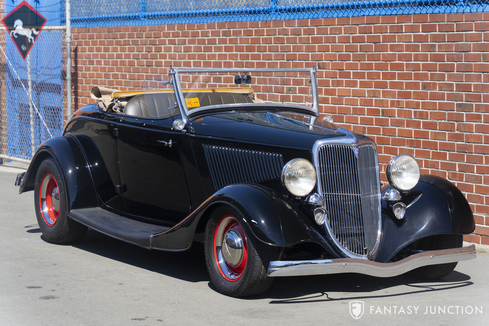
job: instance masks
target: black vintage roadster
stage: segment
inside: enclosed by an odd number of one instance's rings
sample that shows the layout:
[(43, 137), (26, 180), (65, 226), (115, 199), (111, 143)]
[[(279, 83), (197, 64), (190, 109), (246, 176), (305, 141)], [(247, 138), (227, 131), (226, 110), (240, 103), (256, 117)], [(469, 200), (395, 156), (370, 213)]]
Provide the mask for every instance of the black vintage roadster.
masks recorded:
[(78, 110), (67, 125), (63, 136), (49, 139), (40, 146), (27, 171), (16, 178), (21, 192), (33, 190), (37, 219), (45, 239), (53, 243), (70, 244), (80, 240), (88, 227), (121, 240), (149, 249), (184, 252), (197, 240), (204, 243), (207, 266), (211, 281), (221, 293), (238, 297), (254, 295), (266, 291), (274, 277), (344, 273), (359, 273), (382, 277), (390, 277), (409, 272), (416, 277), (428, 279), (440, 278), (450, 273), (459, 261), (475, 257), (475, 247), (462, 247), (462, 235), (474, 231), (474, 219), (469, 205), (463, 195), (451, 182), (435, 176), (421, 175), (416, 159), (404, 154), (392, 158), (386, 171), (389, 184), (383, 186), (380, 179), (377, 149), (373, 139), (335, 126), (330, 116), (320, 117), (315, 69), (170, 69), (168, 80), (155, 90), (124, 92), (94, 88), (91, 94), (100, 101)]

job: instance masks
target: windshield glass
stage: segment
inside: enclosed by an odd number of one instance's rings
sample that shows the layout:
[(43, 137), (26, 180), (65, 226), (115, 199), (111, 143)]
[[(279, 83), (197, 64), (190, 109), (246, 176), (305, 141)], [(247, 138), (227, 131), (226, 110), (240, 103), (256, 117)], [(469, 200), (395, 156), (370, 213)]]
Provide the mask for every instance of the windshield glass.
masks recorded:
[(177, 69), (175, 75), (179, 83), (174, 84), (176, 93), (181, 94), (183, 103), (190, 114), (194, 111), (210, 106), (218, 106), (231, 104), (236, 107), (244, 103), (247, 107), (255, 105), (285, 105), (300, 106), (312, 110), (314, 103), (313, 88), (316, 84), (311, 82), (312, 70), (306, 69), (291, 70), (285, 69), (264, 70), (252, 69), (235, 69), (228, 71), (217, 69)]

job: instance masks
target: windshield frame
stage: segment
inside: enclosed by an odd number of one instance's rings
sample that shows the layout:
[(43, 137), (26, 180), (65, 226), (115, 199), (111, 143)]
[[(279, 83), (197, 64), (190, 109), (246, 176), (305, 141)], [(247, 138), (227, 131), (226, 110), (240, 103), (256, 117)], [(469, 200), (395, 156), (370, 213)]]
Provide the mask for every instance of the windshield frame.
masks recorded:
[[(319, 104), (317, 88), (317, 71), (315, 67), (311, 68), (271, 68), (264, 69), (256, 68), (221, 68), (217, 69), (209, 68), (185, 69), (173, 69), (171, 66), (169, 73), (174, 91), (176, 100), (181, 114), (183, 125), (186, 125), (190, 116), (198, 113), (202, 113), (208, 110), (212, 111), (216, 109), (215, 105), (200, 108), (199, 110), (192, 110), (192, 112), (188, 109), (180, 82), (179, 74), (192, 73), (242, 73), (265, 72), (309, 72), (312, 91), (312, 107), (297, 105), (292, 105), (294, 107), (306, 110), (316, 116), (319, 116)], [(230, 105), (226, 104), (225, 106), (230, 106), (230, 109), (237, 109), (240, 107), (253, 107), (255, 106), (263, 108), (263, 103), (244, 103), (241, 105)], [(268, 105), (276, 107), (278, 104), (267, 103)], [(283, 104), (283, 108), (292, 107), (289, 105)]]

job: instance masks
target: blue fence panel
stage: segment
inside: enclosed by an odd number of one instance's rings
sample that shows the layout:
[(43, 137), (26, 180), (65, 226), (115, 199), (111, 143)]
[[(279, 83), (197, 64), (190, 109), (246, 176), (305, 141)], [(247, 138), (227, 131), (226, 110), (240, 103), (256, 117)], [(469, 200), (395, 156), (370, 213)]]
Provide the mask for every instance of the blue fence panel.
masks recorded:
[(306, 19), (340, 17), (372, 15), (392, 15), (438, 13), (456, 13), (489, 11), (489, 0), (379, 0), (371, 1), (349, 0), (184, 0), (180, 1), (166, 0), (71, 0), (72, 12), (72, 26), (77, 27), (88, 27), (167, 24), (198, 23), (234, 21), (282, 20), (293, 19)]
[[(33, 122), (31, 127), (28, 88), (28, 70), (27, 59), (23, 60), (10, 36), (5, 31), (5, 51), (9, 62), (5, 65), (6, 101), (7, 152), (7, 156), (30, 160), (32, 156), (32, 145), (36, 148), (45, 140), (54, 136), (61, 136), (63, 129), (63, 99), (64, 95), (62, 75), (63, 63), (63, 33), (59, 30), (54, 31), (42, 31), (29, 54), (31, 77), (33, 110)], [(31, 143), (33, 135), (34, 144)]]
[[(4, 61), (5, 72), (3, 76), (5, 84), (5, 109), (6, 122), (0, 121), (6, 129), (6, 148), (0, 148), (0, 155), (23, 159), (31, 159), (34, 150), (45, 140), (54, 136), (61, 136), (63, 129), (63, 51), (64, 29), (48, 29), (47, 26), (61, 26), (63, 17), (62, 12), (65, 0), (28, 0), (27, 2), (43, 16), (48, 20), (33, 45), (27, 59), (23, 59), (8, 32), (4, 32), (4, 46), (6, 57)], [(19, 5), (23, 0), (5, 0), (4, 5), (6, 15)], [(31, 108), (28, 90), (28, 64), (30, 60), (30, 74), (32, 89), (32, 124), (31, 121)]]
[(26, 92), (22, 89), (28, 87), (27, 78), (27, 71), (26, 64), (20, 55), (14, 43), (10, 38), (9, 32), (5, 32), (6, 54), (10, 61), (10, 65), (6, 65), (6, 102), (7, 152), (6, 154), (13, 157), (17, 157), (25, 159), (30, 158), (31, 153), (30, 122), (30, 116), (28, 103), (26, 108), (27, 99)]

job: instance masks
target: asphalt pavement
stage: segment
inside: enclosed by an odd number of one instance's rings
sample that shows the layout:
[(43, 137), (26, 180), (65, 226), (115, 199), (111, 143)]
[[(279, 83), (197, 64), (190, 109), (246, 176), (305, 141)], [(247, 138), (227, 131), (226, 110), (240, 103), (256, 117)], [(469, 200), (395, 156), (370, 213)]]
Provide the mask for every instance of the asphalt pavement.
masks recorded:
[(23, 171), (17, 167), (9, 167), (3, 164), (0, 168), (0, 325), (14, 326), (19, 325), (119, 325), (268, 325), (432, 325), (487, 325), (489, 318), (489, 253), (479, 252), (476, 259), (459, 263), (455, 271), (440, 281), (421, 282), (405, 276), (383, 279), (354, 274), (288, 278), (277, 278), (268, 292), (258, 297), (243, 299), (230, 298), (216, 292), (207, 275), (202, 246), (197, 245), (185, 253), (169, 253), (147, 250), (121, 242), (90, 230), (82, 241), (74, 246), (53, 245), (44, 241), (35, 219), (33, 191), (20, 195), (14, 184), (16, 174)]

